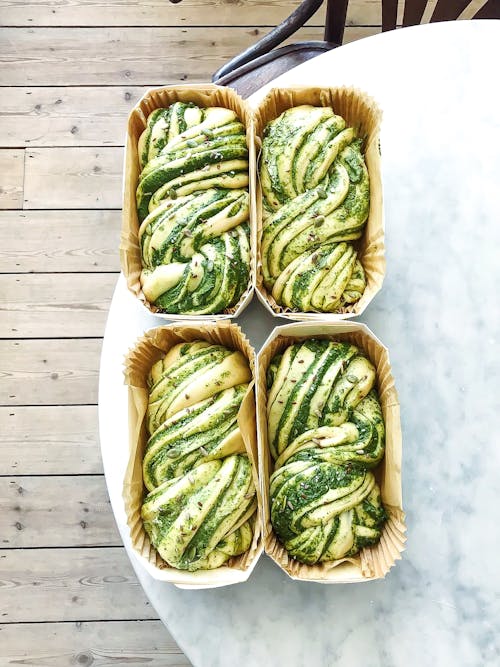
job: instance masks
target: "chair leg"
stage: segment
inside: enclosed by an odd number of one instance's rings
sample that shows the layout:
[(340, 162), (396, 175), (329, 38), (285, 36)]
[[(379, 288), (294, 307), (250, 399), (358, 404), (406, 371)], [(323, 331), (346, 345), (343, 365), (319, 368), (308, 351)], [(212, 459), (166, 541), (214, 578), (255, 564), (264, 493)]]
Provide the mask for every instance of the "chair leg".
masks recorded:
[(396, 28), (397, 20), (398, 0), (384, 0), (382, 3), (382, 30), (383, 32), (392, 30)]
[(500, 19), (500, 0), (488, 0), (484, 6), (478, 11), (474, 17), (476, 19)]
[(325, 25), (324, 41), (334, 43), (338, 45), (342, 44), (346, 19), (348, 4), (348, 0), (328, 0)]

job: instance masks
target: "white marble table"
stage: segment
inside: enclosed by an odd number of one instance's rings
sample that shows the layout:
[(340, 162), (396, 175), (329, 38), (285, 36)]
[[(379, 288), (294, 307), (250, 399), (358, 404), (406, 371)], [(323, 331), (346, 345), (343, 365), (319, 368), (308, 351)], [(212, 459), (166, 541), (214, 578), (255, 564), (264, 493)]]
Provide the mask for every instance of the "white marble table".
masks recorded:
[[(121, 535), (142, 584), (154, 607), (193, 663), (198, 666), (307, 666), (392, 667), (426, 665), (472, 667), (500, 665), (500, 528), (499, 365), (498, 344), (500, 332), (499, 297), (500, 100), (498, 78), (500, 55), (500, 21), (476, 21), (420, 26), (373, 37), (340, 48), (294, 69), (278, 80), (279, 84), (357, 85), (376, 97), (384, 110), (382, 157), (385, 191), (387, 275), (384, 287), (362, 318), (389, 347), (401, 403), (404, 441), (403, 487), (408, 528), (408, 551), (384, 581), (353, 585), (326, 586), (292, 582), (264, 555), (248, 583), (207, 591), (186, 591), (152, 580), (136, 562), (130, 546), (120, 494), (127, 454), (126, 390), (122, 385), (121, 364), (124, 352), (142, 330), (162, 323), (139, 308), (120, 280), (112, 303), (103, 350), (100, 391), (101, 443), (108, 488)], [(257, 347), (275, 322), (255, 300), (239, 321)]]

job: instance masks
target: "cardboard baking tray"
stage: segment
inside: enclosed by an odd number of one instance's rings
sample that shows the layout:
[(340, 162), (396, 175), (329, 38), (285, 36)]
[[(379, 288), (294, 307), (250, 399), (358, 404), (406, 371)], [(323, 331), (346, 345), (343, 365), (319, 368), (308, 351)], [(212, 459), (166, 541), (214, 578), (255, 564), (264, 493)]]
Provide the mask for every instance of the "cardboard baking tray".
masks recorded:
[(386, 268), (385, 259), (383, 199), (380, 160), (379, 136), (382, 113), (375, 101), (365, 93), (357, 89), (348, 87), (329, 88), (291, 87), (272, 89), (254, 110), (255, 130), (255, 140), (258, 152), (262, 145), (264, 129), (268, 123), (276, 118), (284, 111), (292, 107), (306, 104), (332, 107), (335, 113), (342, 116), (346, 121), (347, 125), (356, 129), (358, 136), (364, 137), (364, 154), (370, 180), (370, 207), (368, 219), (361, 238), (353, 243), (358, 251), (358, 257), (364, 269), (366, 278), (366, 288), (362, 297), (358, 302), (349, 305), (335, 313), (325, 313), (297, 312), (278, 305), (263, 283), (260, 243), (262, 232), (262, 194), (258, 179), (255, 198), (257, 225), (257, 248), (256, 289), (258, 297), (272, 315), (293, 320), (316, 321), (337, 321), (361, 315), (382, 286)]
[[(256, 264), (256, 237), (255, 196), (256, 162), (253, 125), (253, 115), (248, 105), (231, 89), (209, 84), (192, 84), (152, 89), (146, 92), (129, 115), (127, 130), (123, 180), (123, 203), (120, 251), (121, 267), (125, 277), (128, 289), (138, 298), (145, 308), (159, 317), (172, 321), (202, 321), (234, 318), (240, 315), (252, 299), (255, 284)], [(140, 170), (138, 154), (138, 141), (147, 123), (147, 118), (155, 109), (167, 107), (177, 101), (192, 102), (202, 107), (221, 106), (233, 110), (245, 126), (249, 156), (250, 232), (250, 280), (247, 288), (236, 305), (220, 314), (200, 315), (171, 314), (162, 312), (153, 304), (149, 303), (142, 291), (140, 280), (142, 268), (140, 248), (138, 236), (139, 226), (136, 202), (136, 191), (139, 180)]]
[(211, 588), (246, 581), (250, 575), (262, 551), (261, 538), (261, 500), (257, 464), (257, 447), (255, 425), (254, 381), (252, 381), (239, 410), (238, 421), (248, 455), (252, 464), (254, 482), (257, 492), (258, 509), (252, 544), (246, 553), (233, 558), (220, 568), (206, 571), (188, 572), (173, 568), (166, 564), (151, 544), (142, 522), (141, 513), (142, 502), (146, 492), (143, 482), (142, 463), (147, 440), (146, 417), (149, 394), (147, 380), (150, 369), (173, 346), (181, 342), (205, 340), (241, 351), (248, 360), (253, 378), (255, 371), (254, 352), (248, 340), (238, 326), (226, 320), (202, 324), (186, 322), (159, 327), (146, 332), (129, 352), (125, 361), (125, 381), (129, 389), (129, 459), (123, 483), (123, 499), (133, 547), (142, 565), (155, 579), (190, 588)]
[[(388, 351), (365, 324), (354, 322), (332, 322), (298, 323), (281, 326), (274, 329), (258, 354), (256, 387), (257, 403), (257, 422), (259, 457), (259, 470), (262, 500), (262, 515), (264, 550), (292, 579), (324, 583), (343, 583), (360, 582), (383, 578), (401, 556), (406, 539), (405, 517), (402, 506), (402, 484), (401, 475), (402, 441), (399, 404), (391, 369)], [(381, 490), (382, 501), (389, 516), (378, 544), (362, 550), (357, 556), (311, 566), (299, 562), (290, 557), (275, 535), (270, 519), (269, 500), (269, 478), (274, 468), (268, 446), (267, 415), (267, 386), (266, 377), (269, 364), (273, 357), (294, 342), (312, 338), (323, 338), (350, 342), (362, 350), (375, 366), (377, 374), (377, 384), (386, 430), (386, 445), (384, 459), (373, 471)]]

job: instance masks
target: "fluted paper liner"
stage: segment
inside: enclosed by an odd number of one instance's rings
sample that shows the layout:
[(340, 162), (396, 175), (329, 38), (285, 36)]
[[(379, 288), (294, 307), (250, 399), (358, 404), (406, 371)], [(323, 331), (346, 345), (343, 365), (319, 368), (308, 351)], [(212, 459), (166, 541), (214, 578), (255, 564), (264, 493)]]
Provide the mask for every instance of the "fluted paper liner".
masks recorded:
[(236, 350), (240, 350), (248, 360), (253, 377), (255, 377), (254, 352), (248, 340), (237, 325), (225, 320), (200, 324), (186, 322), (159, 327), (149, 331), (138, 340), (125, 359), (125, 381), (129, 388), (129, 460), (125, 474), (123, 489), (125, 509), (133, 547), (144, 567), (156, 579), (191, 588), (209, 588), (222, 586), (247, 580), (262, 551), (261, 538), (261, 497), (257, 466), (257, 446), (255, 420), (254, 382), (253, 380), (239, 410), (238, 421), (248, 455), (251, 461), (258, 506), (253, 539), (249, 550), (240, 556), (231, 558), (228, 563), (215, 570), (188, 572), (172, 568), (160, 556), (151, 543), (142, 523), (141, 510), (143, 499), (147, 493), (143, 483), (142, 462), (147, 441), (146, 418), (148, 398), (147, 378), (152, 365), (177, 343), (203, 339)]
[[(256, 229), (255, 206), (251, 204), (254, 197), (256, 173), (256, 163), (253, 126), (253, 115), (241, 97), (233, 90), (211, 84), (170, 86), (148, 90), (129, 115), (126, 141), (124, 169), (122, 227), (120, 249), (121, 266), (128, 288), (149, 311), (162, 318), (172, 321), (201, 321), (225, 319), (239, 316), (250, 301), (254, 292), (256, 267)], [(219, 314), (199, 315), (172, 314), (160, 311), (155, 305), (148, 302), (142, 290), (140, 279), (142, 268), (140, 246), (138, 237), (139, 223), (137, 214), (136, 193), (140, 172), (138, 152), (138, 142), (141, 134), (146, 127), (147, 118), (155, 109), (167, 107), (177, 101), (192, 102), (202, 107), (221, 106), (233, 110), (245, 126), (249, 156), (250, 230), (250, 276), (249, 285), (236, 305)]]
[(255, 139), (257, 150), (261, 149), (264, 130), (267, 124), (289, 108), (305, 104), (332, 107), (335, 113), (342, 116), (348, 125), (356, 129), (358, 136), (364, 138), (364, 154), (370, 180), (370, 207), (368, 220), (361, 238), (353, 243), (358, 252), (358, 257), (364, 269), (366, 278), (366, 288), (360, 300), (354, 304), (349, 304), (335, 313), (311, 313), (297, 312), (279, 305), (267, 290), (263, 282), (260, 243), (262, 232), (262, 195), (259, 180), (256, 189), (257, 247), (256, 288), (257, 295), (272, 315), (295, 320), (336, 321), (361, 315), (376, 294), (381, 289), (385, 272), (384, 223), (379, 141), (379, 132), (382, 113), (374, 100), (362, 91), (349, 87), (327, 88), (292, 87), (272, 89), (255, 110)]
[[(258, 354), (256, 387), (257, 393), (257, 418), (259, 457), (259, 472), (261, 480), (263, 534), (265, 551), (292, 579), (322, 583), (345, 583), (366, 581), (383, 578), (401, 556), (406, 538), (405, 516), (402, 507), (401, 464), (402, 452), (402, 440), (399, 403), (391, 370), (388, 351), (367, 327), (361, 323), (331, 322), (290, 324), (275, 328)], [(389, 515), (378, 544), (364, 549), (356, 556), (310, 566), (299, 562), (290, 557), (274, 533), (270, 519), (269, 496), (269, 479), (274, 467), (268, 445), (267, 414), (267, 389), (266, 376), (269, 364), (274, 355), (282, 351), (292, 343), (313, 338), (324, 338), (352, 343), (361, 349), (377, 368), (377, 384), (386, 430), (386, 446), (384, 459), (373, 472), (380, 487), (383, 504)]]

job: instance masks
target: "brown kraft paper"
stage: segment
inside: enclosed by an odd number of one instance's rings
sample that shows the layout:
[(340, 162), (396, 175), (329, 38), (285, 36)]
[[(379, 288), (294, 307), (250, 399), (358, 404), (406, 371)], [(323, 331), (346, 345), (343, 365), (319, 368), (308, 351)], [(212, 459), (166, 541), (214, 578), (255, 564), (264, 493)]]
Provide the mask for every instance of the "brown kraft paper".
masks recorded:
[(261, 148), (264, 130), (267, 124), (287, 109), (304, 104), (333, 107), (335, 113), (342, 116), (346, 121), (348, 126), (354, 127), (359, 137), (365, 137), (364, 153), (370, 180), (370, 207), (368, 221), (360, 239), (353, 242), (365, 272), (366, 280), (366, 288), (362, 297), (357, 303), (348, 305), (335, 313), (311, 313), (295, 312), (285, 307), (278, 305), (263, 283), (260, 243), (262, 232), (262, 195), (260, 185), (257, 178), (256, 196), (257, 244), (256, 290), (258, 297), (271, 314), (293, 320), (324, 321), (336, 321), (361, 315), (377, 293), (381, 288), (385, 274), (384, 224), (382, 186), (380, 160), (379, 135), (382, 112), (371, 97), (359, 90), (345, 87), (329, 88), (292, 87), (272, 89), (255, 109), (255, 143), (259, 152)]
[[(148, 90), (129, 115), (126, 140), (124, 169), (122, 227), (120, 249), (121, 266), (128, 288), (149, 311), (162, 318), (174, 321), (203, 321), (237, 317), (249, 303), (252, 297), (255, 283), (256, 259), (256, 230), (255, 207), (252, 202), (255, 198), (256, 163), (253, 126), (253, 115), (243, 100), (233, 90), (211, 84), (193, 84), (182, 86), (170, 86)], [(156, 109), (167, 107), (177, 101), (192, 102), (202, 107), (217, 106), (229, 108), (235, 112), (246, 128), (247, 144), (249, 151), (250, 237), (250, 279), (248, 287), (236, 305), (220, 314), (198, 315), (169, 314), (160, 311), (155, 305), (148, 302), (142, 291), (140, 280), (142, 265), (138, 236), (139, 226), (136, 202), (136, 191), (139, 180), (140, 170), (138, 154), (138, 141), (146, 125), (148, 116)]]
[(179, 343), (197, 340), (205, 340), (241, 351), (248, 360), (253, 378), (255, 374), (254, 350), (238, 326), (226, 320), (202, 324), (193, 324), (189, 322), (177, 323), (152, 329), (143, 335), (129, 352), (125, 360), (125, 382), (129, 388), (129, 459), (123, 485), (123, 499), (133, 547), (142, 564), (154, 578), (184, 587), (195, 588), (210, 588), (241, 582), (247, 580), (262, 551), (261, 540), (261, 498), (257, 466), (257, 445), (255, 419), (254, 381), (252, 381), (240, 408), (238, 420), (248, 456), (251, 460), (258, 505), (253, 541), (248, 551), (240, 556), (232, 558), (226, 565), (214, 570), (187, 572), (170, 567), (159, 555), (150, 542), (141, 518), (141, 507), (146, 491), (143, 483), (142, 464), (147, 438), (145, 420), (148, 402), (147, 378), (152, 365), (161, 358), (170, 348)]
[[(257, 399), (257, 421), (259, 456), (259, 470), (261, 481), (263, 537), (265, 551), (292, 579), (322, 583), (341, 583), (360, 582), (383, 578), (401, 556), (406, 539), (405, 516), (402, 507), (402, 489), (401, 474), (402, 440), (399, 405), (387, 349), (364, 324), (353, 322), (327, 323), (329, 322), (290, 324), (275, 328), (258, 354), (256, 387)], [(378, 544), (364, 549), (357, 556), (311, 566), (299, 562), (290, 557), (275, 535), (270, 519), (269, 500), (269, 479), (274, 467), (268, 446), (267, 415), (267, 388), (266, 375), (269, 364), (273, 357), (294, 342), (312, 338), (323, 338), (349, 342), (359, 347), (377, 368), (377, 384), (386, 430), (386, 443), (385, 456), (377, 468), (373, 471), (381, 490), (382, 499), (389, 516)]]

